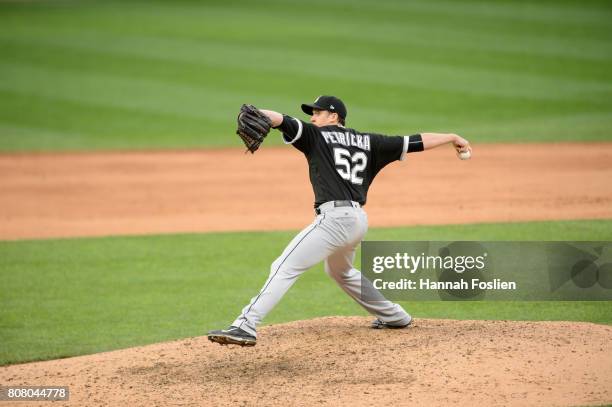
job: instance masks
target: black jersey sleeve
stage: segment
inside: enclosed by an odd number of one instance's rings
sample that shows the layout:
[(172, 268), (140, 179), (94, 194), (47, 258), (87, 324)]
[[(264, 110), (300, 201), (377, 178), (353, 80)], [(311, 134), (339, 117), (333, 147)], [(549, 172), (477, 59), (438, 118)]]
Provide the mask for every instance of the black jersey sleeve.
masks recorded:
[(374, 167), (374, 173), (376, 173), (390, 163), (397, 160), (403, 160), (407, 150), (408, 141), (407, 136), (387, 136), (379, 134), (371, 134), (372, 146), (372, 159)]
[(276, 128), (282, 132), (284, 143), (292, 145), (299, 150), (306, 154), (307, 154), (312, 150), (313, 139), (318, 131), (316, 126), (310, 123), (307, 123), (287, 115), (283, 115), (283, 122)]

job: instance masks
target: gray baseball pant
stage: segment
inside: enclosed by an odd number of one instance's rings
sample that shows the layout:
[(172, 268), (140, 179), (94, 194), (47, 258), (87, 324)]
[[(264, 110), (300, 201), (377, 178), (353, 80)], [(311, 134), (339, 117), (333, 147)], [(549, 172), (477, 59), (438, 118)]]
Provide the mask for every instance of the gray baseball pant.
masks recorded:
[[(301, 274), (321, 261), (325, 260), (325, 272), (334, 279), (345, 292), (370, 313), (384, 322), (396, 325), (404, 325), (410, 322), (411, 316), (399, 305), (386, 300), (381, 294), (378, 301), (364, 301), (361, 297), (362, 275), (353, 265), (356, 248), (366, 233), (368, 225), (366, 212), (355, 203), (353, 207), (335, 207), (323, 204), (320, 208), (326, 208), (311, 224), (296, 235), (283, 252), (272, 264), (269, 276), (258, 295), (252, 298), (249, 304), (244, 307), (242, 312), (232, 324), (255, 336), (257, 326), (281, 299)], [(374, 290), (369, 281), (364, 278), (364, 284), (370, 284), (369, 290)]]

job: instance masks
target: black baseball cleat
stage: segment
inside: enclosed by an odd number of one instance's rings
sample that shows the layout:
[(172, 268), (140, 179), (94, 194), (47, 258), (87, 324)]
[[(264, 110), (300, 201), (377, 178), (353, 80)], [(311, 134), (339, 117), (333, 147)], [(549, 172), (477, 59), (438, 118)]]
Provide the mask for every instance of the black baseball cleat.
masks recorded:
[(234, 326), (230, 326), (227, 330), (214, 330), (208, 332), (208, 338), (211, 342), (215, 342), (222, 345), (233, 344), (241, 346), (256, 346), (256, 337), (239, 328)]
[(403, 325), (392, 325), (382, 321), (379, 319), (377, 319), (372, 322), (371, 327), (373, 329), (400, 329), (409, 327), (412, 323), (412, 318), (407, 324)]

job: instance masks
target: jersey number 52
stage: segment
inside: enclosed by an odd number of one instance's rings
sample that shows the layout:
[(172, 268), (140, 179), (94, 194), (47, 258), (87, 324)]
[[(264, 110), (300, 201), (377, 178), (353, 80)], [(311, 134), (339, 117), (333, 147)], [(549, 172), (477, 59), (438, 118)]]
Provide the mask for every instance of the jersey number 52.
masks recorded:
[(367, 166), (367, 157), (365, 153), (361, 151), (356, 152), (351, 156), (350, 152), (343, 148), (334, 148), (334, 159), (337, 172), (342, 178), (354, 184), (360, 185), (363, 183), (363, 179), (360, 175)]

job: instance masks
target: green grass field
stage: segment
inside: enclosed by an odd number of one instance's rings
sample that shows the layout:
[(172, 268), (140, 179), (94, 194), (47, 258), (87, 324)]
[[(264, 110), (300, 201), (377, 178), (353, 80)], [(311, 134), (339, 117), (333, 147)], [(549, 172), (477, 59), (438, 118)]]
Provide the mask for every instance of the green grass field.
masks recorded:
[[(205, 334), (208, 329), (226, 327), (260, 288), (268, 274), (270, 265), (293, 236), (293, 232), (227, 233), (10, 242), (0, 242), (0, 280), (2, 284), (0, 303), (0, 364), (64, 357)], [(377, 229), (371, 230), (366, 237), (371, 240), (612, 240), (612, 221), (575, 221)], [(612, 302), (407, 302), (403, 305), (416, 317), (472, 319), (560, 320), (575, 320), (612, 324)], [(332, 315), (367, 315), (317, 266), (304, 274), (264, 322), (272, 323)]]
[[(612, 7), (608, 1), (417, 1), (315, 0), (307, 2), (274, 0), (249, 1), (184, 1), (72, 1), (0, 2), (0, 151), (159, 148), (181, 148), (241, 145), (234, 133), (236, 111), (244, 101), (303, 117), (298, 105), (322, 94), (335, 94), (344, 98), (349, 108), (348, 125), (358, 128), (392, 134), (420, 131), (451, 131), (466, 135), (474, 142), (495, 141), (612, 140)], [(266, 144), (280, 144), (280, 139), (273, 136)]]

